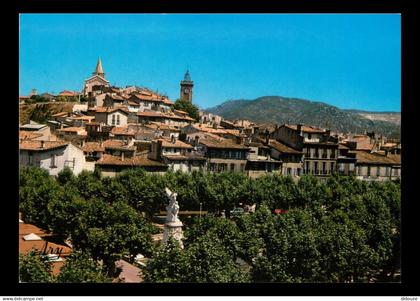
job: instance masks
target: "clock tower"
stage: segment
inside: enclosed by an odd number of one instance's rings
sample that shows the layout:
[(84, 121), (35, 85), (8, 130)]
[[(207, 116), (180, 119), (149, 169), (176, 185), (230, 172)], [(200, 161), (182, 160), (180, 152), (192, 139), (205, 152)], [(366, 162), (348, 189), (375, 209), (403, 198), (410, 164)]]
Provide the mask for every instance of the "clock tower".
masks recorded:
[(187, 70), (184, 76), (184, 80), (181, 81), (180, 86), (181, 87), (180, 92), (180, 99), (183, 100), (187, 100), (192, 103), (192, 95), (193, 81), (192, 81), (188, 70)]

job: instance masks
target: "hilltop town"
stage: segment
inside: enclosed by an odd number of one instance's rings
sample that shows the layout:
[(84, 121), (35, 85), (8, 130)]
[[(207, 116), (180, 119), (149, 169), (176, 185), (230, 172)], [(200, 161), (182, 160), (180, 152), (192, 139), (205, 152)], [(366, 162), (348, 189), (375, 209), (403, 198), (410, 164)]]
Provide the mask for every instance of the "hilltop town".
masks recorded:
[(21, 110), (34, 105), (38, 110), (27, 115), (34, 119), (19, 125), (20, 186), (19, 191), (19, 224), (20, 282), (363, 282), (398, 281), (400, 276), (399, 241), (399, 215), (401, 164), (401, 147), (400, 142), (372, 132), (360, 134), (340, 133), (308, 124), (260, 124), (246, 120), (228, 120), (214, 114), (201, 111), (194, 104), (193, 91), (194, 83), (188, 71), (180, 82), (180, 96), (176, 101), (148, 88), (134, 86), (118, 87), (109, 85), (100, 58), (92, 75), (85, 80), (82, 92), (64, 91), (57, 95), (45, 94), (21, 97)]
[[(174, 108), (175, 102), (166, 96), (147, 88), (134, 86), (119, 87), (111, 86), (105, 75), (100, 58), (92, 75), (84, 81), (83, 91), (79, 92), (65, 90), (57, 95), (46, 93), (20, 97), (21, 107), (34, 102), (69, 103), (71, 108), (51, 114), (44, 122), (30, 121), (19, 126), (20, 166), (37, 166), (48, 170), (49, 174), (55, 176), (67, 166), (77, 175), (84, 170), (92, 171), (98, 168), (103, 176), (114, 176), (124, 170), (139, 166), (149, 173), (163, 173), (170, 171), (190, 172), (197, 170), (210, 173), (227, 171), (243, 173), (252, 178), (267, 174), (281, 174), (297, 179), (306, 174), (311, 174), (322, 180), (333, 174), (352, 175), (367, 181), (380, 181), (401, 178), (401, 145), (398, 141), (370, 132), (357, 134), (332, 132), (328, 129), (316, 127), (309, 124), (259, 124), (246, 120), (228, 120), (216, 115), (199, 111), (197, 116), (191, 116), (188, 112)], [(194, 84), (188, 70), (180, 84), (179, 102), (193, 104), (193, 92)]]

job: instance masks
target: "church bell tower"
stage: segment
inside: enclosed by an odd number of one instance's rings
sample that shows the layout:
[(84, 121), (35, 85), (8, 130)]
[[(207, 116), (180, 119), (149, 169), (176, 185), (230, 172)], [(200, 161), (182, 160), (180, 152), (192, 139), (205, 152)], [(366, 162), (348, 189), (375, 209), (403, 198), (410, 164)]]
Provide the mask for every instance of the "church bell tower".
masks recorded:
[(194, 85), (192, 81), (188, 70), (187, 70), (184, 76), (184, 79), (181, 81), (180, 86), (181, 87), (180, 92), (180, 99), (183, 100), (187, 100), (192, 103), (192, 89)]
[(103, 77), (101, 78), (105, 78), (105, 74), (103, 70), (101, 59), (99, 56), (98, 60), (97, 65), (94, 72), (93, 71), (92, 75), (97, 75)]

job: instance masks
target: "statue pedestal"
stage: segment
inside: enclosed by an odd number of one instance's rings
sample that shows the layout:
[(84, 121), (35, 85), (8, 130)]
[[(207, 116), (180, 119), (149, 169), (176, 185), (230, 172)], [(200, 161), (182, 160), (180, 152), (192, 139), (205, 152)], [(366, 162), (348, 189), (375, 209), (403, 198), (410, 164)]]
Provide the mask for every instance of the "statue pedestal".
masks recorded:
[(174, 222), (166, 222), (164, 226), (163, 244), (166, 245), (167, 241), (168, 241), (169, 237), (172, 237), (179, 242), (181, 248), (183, 248), (183, 244), (182, 242), (183, 236), (183, 232), (182, 227), (183, 225), (181, 221), (176, 221)]

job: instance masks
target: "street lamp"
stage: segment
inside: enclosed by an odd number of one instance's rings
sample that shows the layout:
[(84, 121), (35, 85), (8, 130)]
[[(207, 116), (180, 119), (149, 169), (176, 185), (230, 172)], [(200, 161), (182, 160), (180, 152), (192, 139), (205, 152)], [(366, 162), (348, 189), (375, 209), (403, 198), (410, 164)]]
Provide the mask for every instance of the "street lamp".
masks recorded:
[(201, 219), (202, 203), (200, 201), (200, 209), (199, 218)]

